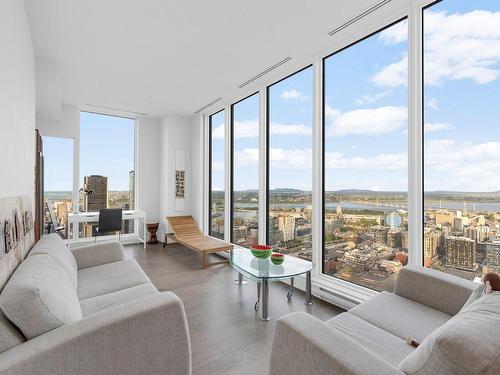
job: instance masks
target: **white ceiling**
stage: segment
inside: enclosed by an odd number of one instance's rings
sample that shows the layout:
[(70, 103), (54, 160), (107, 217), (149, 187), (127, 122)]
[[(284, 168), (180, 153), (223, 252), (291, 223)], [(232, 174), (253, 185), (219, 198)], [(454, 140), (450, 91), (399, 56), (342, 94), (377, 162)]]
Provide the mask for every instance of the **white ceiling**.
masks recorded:
[(310, 0), (252, 0), (248, 1), (228, 0), (211, 1), (197, 0), (25, 0), (30, 25), (37, 56), (53, 60), (59, 64), (62, 78), (62, 100), (82, 108), (89, 104), (141, 112), (158, 118), (166, 113), (189, 114), (220, 96), (226, 101), (245, 93), (236, 86), (287, 56), (294, 58), (287, 65), (301, 62), (328, 47), (331, 40), (327, 32), (371, 6), (375, 0), (332, 0), (328, 1)]

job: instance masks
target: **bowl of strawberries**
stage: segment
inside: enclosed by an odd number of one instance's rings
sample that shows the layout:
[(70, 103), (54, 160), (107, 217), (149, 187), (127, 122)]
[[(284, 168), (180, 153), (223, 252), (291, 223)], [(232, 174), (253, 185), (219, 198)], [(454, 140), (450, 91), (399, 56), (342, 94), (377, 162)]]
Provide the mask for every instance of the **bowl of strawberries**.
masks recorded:
[(255, 258), (263, 259), (267, 258), (271, 255), (272, 251), (272, 247), (271, 246), (255, 244), (251, 246), (250, 250), (253, 256), (257, 257)]

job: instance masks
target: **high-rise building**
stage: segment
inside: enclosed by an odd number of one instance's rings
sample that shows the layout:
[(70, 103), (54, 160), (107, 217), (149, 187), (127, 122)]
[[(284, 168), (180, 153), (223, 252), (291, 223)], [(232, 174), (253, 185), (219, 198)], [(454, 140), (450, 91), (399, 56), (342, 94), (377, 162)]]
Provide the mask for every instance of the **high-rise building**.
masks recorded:
[(438, 255), (438, 251), (440, 244), (440, 234), (436, 232), (432, 231), (426, 231), (424, 234), (423, 244), (424, 250), (424, 258), (425, 266), (430, 266), (432, 259)]
[(290, 216), (280, 216), (278, 219), (278, 226), (279, 230), (283, 233), (283, 241), (287, 241), (291, 240), (295, 238), (295, 218)]
[(446, 239), (446, 266), (465, 270), (474, 271), (476, 262), (475, 259), (475, 241), (467, 238), (461, 237), (450, 237)]
[(373, 227), (372, 230), (373, 230), (374, 242), (382, 244), (386, 244), (387, 242), (387, 237), (388, 231), (389, 229), (385, 227), (379, 226), (377, 227)]
[(398, 248), (398, 249), (402, 248), (402, 232), (399, 230), (389, 230), (387, 233), (387, 246), (391, 247), (392, 248)]
[(484, 246), (486, 247), (486, 251), (487, 267), (482, 271), (485, 271), (500, 272), (500, 242), (496, 241), (492, 243), (488, 243)]
[(434, 219), (437, 226), (439, 226), (442, 224), (446, 223), (450, 224), (454, 224), (455, 213), (451, 211), (443, 210), (435, 213)]
[(108, 204), (108, 178), (104, 176), (96, 175), (89, 176), (84, 176), (84, 184), (83, 189), (87, 192), (84, 196), (83, 201), (83, 208), (85, 212), (89, 212), (98, 211), (103, 208), (107, 208)]
[[(84, 176), (84, 184), (83, 186), (85, 193), (83, 197), (83, 210), (86, 212), (95, 212), (108, 207), (108, 177), (97, 175)], [(85, 237), (95, 236), (97, 225), (93, 224), (84, 224), (83, 229)]]

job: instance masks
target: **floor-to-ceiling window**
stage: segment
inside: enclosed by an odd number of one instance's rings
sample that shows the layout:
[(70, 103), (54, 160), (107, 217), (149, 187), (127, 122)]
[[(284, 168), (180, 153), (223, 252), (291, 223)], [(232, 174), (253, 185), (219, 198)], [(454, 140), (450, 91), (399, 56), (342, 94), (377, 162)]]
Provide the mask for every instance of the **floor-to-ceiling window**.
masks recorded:
[(313, 71), (312, 67), (308, 67), (268, 87), (267, 91), (268, 173), (268, 205), (267, 242), (277, 250), (283, 253), (300, 257), (312, 261), (312, 107)]
[(210, 170), (209, 179), (209, 234), (220, 239), (224, 239), (224, 225), (225, 203), (225, 115), (225, 111), (223, 110), (214, 114), (209, 117), (209, 166)]
[(67, 236), (68, 232), (67, 219), (67, 214), (73, 211), (72, 196), (73, 198), (73, 139), (67, 138), (52, 137), (44, 136), (43, 138), (44, 172), (43, 191), (44, 207), (44, 233), (58, 232)]
[(407, 97), (407, 20), (402, 20), (324, 59), (324, 200), (323, 273), (376, 290), (392, 290), (397, 272), (407, 261), (408, 234), (407, 187), (408, 102)]
[(424, 262), (426, 266), (471, 279), (480, 276), (488, 270), (500, 271), (500, 43), (500, 3), (496, 1), (443, 0), (423, 10), (424, 122)]
[[(99, 114), (81, 111), (80, 123), (80, 211), (86, 212), (91, 211), (98, 211), (103, 208), (114, 208), (131, 209), (135, 208), (135, 173), (134, 169), (135, 139), (135, 123), (134, 119)], [(95, 235), (96, 225), (86, 224), (80, 227), (80, 237), (87, 237)], [(123, 233), (134, 233), (133, 221), (124, 221)]]
[(232, 225), (231, 234), (231, 241), (236, 244), (248, 247), (259, 240), (258, 233), (259, 176), (259, 94), (257, 93), (236, 103), (231, 106), (232, 179), (232, 200), (231, 205), (232, 209), (231, 216)]

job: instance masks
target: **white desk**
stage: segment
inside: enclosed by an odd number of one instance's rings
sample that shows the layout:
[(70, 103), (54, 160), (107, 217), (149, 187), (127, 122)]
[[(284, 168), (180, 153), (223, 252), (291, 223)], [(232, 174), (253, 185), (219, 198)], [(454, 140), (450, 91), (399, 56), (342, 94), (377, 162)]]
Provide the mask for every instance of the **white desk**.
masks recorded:
[[(75, 228), (75, 224), (77, 225), (80, 223), (94, 223), (99, 221), (99, 212), (79, 212), (77, 213), (68, 213), (68, 217), (67, 224), (70, 230), (68, 232), (68, 246), (70, 246), (70, 240), (74, 240), (78, 239), (78, 227)], [(142, 222), (143, 230), (143, 237), (142, 239), (137, 235), (137, 239), (144, 244), (144, 248), (146, 248), (146, 212), (139, 210), (124, 210), (122, 214), (122, 220), (134, 220), (134, 222)], [(73, 234), (71, 237), (71, 233)]]

